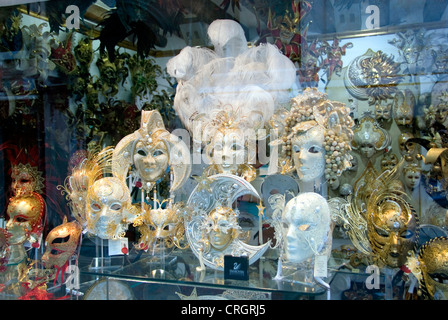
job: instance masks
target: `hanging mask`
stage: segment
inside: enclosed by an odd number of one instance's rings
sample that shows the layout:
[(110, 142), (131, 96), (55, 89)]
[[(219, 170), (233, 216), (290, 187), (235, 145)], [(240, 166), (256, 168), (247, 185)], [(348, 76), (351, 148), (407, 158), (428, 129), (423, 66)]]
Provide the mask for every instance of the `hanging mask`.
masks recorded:
[(448, 238), (444, 237), (439, 237), (432, 239), (421, 246), (418, 258), (421, 272), (420, 285), (419, 291), (420, 291), (424, 299), (439, 300), (447, 300), (448, 298)]
[(415, 212), (407, 202), (400, 197), (389, 194), (375, 199), (374, 201), (369, 201), (369, 205), (367, 208), (367, 217), (368, 235), (372, 250), (374, 255), (385, 265), (392, 268), (399, 267), (405, 264), (409, 251), (413, 251), (418, 240), (418, 228), (419, 222)]
[(392, 118), (392, 104), (390, 103), (384, 105), (379, 102), (378, 101), (375, 105), (375, 117), (378, 122), (387, 121), (391, 120)]
[(358, 151), (363, 157), (370, 158), (374, 155), (379, 151), (384, 149), (390, 145), (390, 136), (388, 132), (379, 126), (379, 124), (370, 116), (366, 115), (362, 117), (358, 125), (353, 129), (354, 137), (352, 141), (352, 145), (353, 149)]
[(67, 222), (66, 216), (63, 223), (50, 231), (46, 239), (46, 250), (42, 258), (46, 268), (55, 267), (59, 269), (63, 267), (68, 262), (70, 258), (75, 252), (79, 243), (82, 230), (81, 225), (77, 221)]
[(383, 172), (387, 170), (392, 170), (398, 163), (398, 159), (396, 155), (394, 154), (385, 153), (381, 161), (381, 169)]
[(175, 246), (179, 248), (183, 248), (180, 242), (184, 237), (184, 230), (183, 219), (184, 217), (181, 212), (181, 203), (177, 203), (171, 207), (169, 204), (168, 208), (162, 209), (160, 204), (158, 209), (152, 209), (148, 206), (146, 206), (142, 216), (142, 224), (137, 228), (141, 235), (139, 242), (136, 246), (139, 249), (150, 250), (155, 244), (163, 242), (168, 248)]
[(44, 187), (42, 175), (37, 169), (37, 167), (31, 166), (29, 163), (25, 164), (20, 163), (13, 166), (11, 174), (13, 195), (17, 195), (22, 194), (34, 192), (41, 194)]
[(416, 104), (414, 94), (409, 90), (407, 89), (403, 91), (397, 91), (394, 100), (394, 119), (397, 125), (402, 126), (411, 125), (413, 120), (414, 114), (414, 108)]

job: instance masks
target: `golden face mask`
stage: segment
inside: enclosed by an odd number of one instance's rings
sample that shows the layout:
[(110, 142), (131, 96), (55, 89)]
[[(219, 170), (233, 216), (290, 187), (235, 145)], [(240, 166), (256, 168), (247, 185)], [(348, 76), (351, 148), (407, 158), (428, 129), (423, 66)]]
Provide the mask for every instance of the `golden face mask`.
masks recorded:
[(205, 222), (205, 227), (206, 237), (211, 247), (219, 251), (224, 250), (234, 239), (238, 237), (239, 228), (235, 212), (231, 208), (225, 207), (217, 207), (211, 211)]
[(75, 252), (79, 243), (82, 230), (81, 225), (77, 221), (67, 222), (66, 217), (63, 223), (50, 231), (45, 241), (47, 247), (42, 259), (46, 268), (56, 267), (57, 268), (62, 268), (68, 261)]
[(15, 196), (21, 194), (33, 192), (41, 194), (44, 187), (43, 181), (45, 180), (41, 177), (41, 172), (38, 171), (36, 167), (31, 166), (29, 163), (25, 164), (20, 164), (13, 166), (11, 174), (13, 195)]
[(45, 203), (43, 199), (39, 194), (33, 192), (11, 198), (7, 210), (7, 214), (9, 218), (6, 225), (6, 230), (11, 233), (10, 244), (21, 244), (28, 240), (34, 242), (38, 240), (42, 232), (45, 212)]
[(182, 249), (183, 248), (180, 242), (184, 236), (184, 232), (183, 217), (180, 211), (182, 205), (181, 203), (177, 203), (172, 206), (168, 205), (168, 208), (162, 209), (160, 204), (158, 209), (151, 209), (149, 206), (145, 205), (145, 209), (142, 215), (142, 224), (138, 226), (138, 231), (142, 234), (137, 245), (136, 244), (137, 249), (149, 250), (155, 243), (162, 242), (169, 248), (175, 246)]
[(377, 256), (381, 262), (390, 267), (401, 267), (406, 261), (408, 252), (413, 250), (418, 239), (418, 220), (414, 212), (408, 203), (399, 197), (390, 194), (379, 199), (374, 208), (368, 207), (367, 217), (368, 235), (372, 250), (375, 256)]
[(430, 240), (423, 245), (420, 249), (418, 260), (420, 264), (421, 275), (420, 282), (420, 289), (421, 293), (425, 299), (442, 300), (448, 300), (448, 238), (444, 237), (439, 237)]

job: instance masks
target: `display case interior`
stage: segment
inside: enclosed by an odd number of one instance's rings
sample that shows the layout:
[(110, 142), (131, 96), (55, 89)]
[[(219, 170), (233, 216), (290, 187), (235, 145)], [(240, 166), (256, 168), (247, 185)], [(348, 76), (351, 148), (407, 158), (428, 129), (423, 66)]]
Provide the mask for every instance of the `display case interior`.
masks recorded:
[(180, 299), (237, 299), (392, 300), (446, 299), (448, 145), (448, 87), (447, 1), (362, 0), (195, 0), (18, 1), (0, 5), (0, 170), (0, 299), (135, 300)]

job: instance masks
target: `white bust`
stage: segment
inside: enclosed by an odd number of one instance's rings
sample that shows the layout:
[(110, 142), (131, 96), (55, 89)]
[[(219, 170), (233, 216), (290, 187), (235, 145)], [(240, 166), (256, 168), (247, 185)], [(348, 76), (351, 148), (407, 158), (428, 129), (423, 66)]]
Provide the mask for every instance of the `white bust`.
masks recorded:
[(320, 253), (331, 236), (330, 231), (331, 219), (329, 206), (325, 198), (318, 194), (313, 192), (306, 192), (298, 195), (287, 203), (283, 212), (283, 220), (287, 226), (284, 231), (285, 247), (285, 261), (296, 263), (304, 262), (315, 255)]

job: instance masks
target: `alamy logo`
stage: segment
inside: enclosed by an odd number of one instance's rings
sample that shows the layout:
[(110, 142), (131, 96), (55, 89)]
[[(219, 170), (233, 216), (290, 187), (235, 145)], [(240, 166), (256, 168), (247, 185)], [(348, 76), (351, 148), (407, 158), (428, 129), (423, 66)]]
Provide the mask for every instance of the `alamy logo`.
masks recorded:
[(65, 21), (66, 27), (71, 30), (72, 29), (79, 29), (80, 27), (80, 11), (78, 6), (74, 5), (68, 5), (65, 12), (68, 16)]
[(370, 5), (366, 7), (365, 13), (369, 14), (371, 15), (367, 17), (365, 24), (367, 29), (376, 29), (380, 27), (380, 11), (377, 5)]
[(375, 265), (368, 265), (366, 269), (366, 273), (371, 273), (371, 275), (367, 277), (365, 282), (367, 290), (376, 289), (380, 289), (380, 274), (379, 267)]

